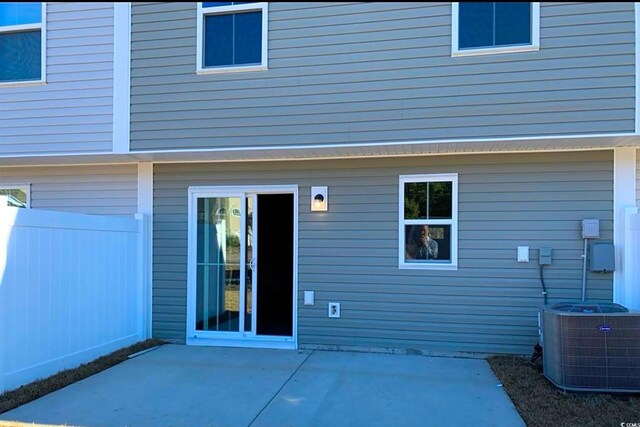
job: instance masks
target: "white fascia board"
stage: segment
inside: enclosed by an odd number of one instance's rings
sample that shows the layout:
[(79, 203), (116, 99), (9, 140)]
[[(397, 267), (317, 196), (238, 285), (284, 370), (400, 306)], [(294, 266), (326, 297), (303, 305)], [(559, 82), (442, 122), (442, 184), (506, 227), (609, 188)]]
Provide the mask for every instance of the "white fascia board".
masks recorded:
[(570, 151), (591, 151), (610, 150), (620, 147), (640, 147), (640, 137), (634, 133), (626, 133), (583, 135), (570, 135), (510, 138), (409, 141), (300, 145), (292, 145), (257, 147), (250, 146), (191, 149), (132, 151), (128, 153), (98, 152), (72, 153), (55, 153), (36, 155), (0, 156), (0, 167), (24, 166), (90, 164), (114, 164), (148, 162), (160, 163), (175, 162), (216, 162), (271, 161), (280, 160), (285, 161), (330, 159), (419, 156), (423, 155), (500, 154)]

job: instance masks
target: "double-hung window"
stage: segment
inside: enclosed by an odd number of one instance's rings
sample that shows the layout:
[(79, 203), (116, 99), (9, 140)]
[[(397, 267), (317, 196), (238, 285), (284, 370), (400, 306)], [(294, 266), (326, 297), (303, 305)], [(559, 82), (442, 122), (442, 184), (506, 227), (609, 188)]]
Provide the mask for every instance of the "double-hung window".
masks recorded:
[(540, 19), (540, 3), (520, 2), (461, 2), (452, 4), (452, 56), (462, 56), (518, 52), (538, 50), (540, 45), (539, 39)]
[(0, 200), (5, 199), (7, 206), (25, 208), (30, 208), (30, 185), (0, 185)]
[(399, 183), (400, 202), (399, 207), (399, 268), (436, 269), (457, 269), (457, 201), (458, 179), (457, 174), (431, 174), (429, 175), (408, 175), (400, 176)]
[(36, 3), (0, 2), (0, 85), (10, 85), (31, 82), (45, 82), (45, 3)]
[(267, 70), (268, 3), (248, 2), (203, 2), (198, 4), (197, 39), (197, 63), (196, 72), (199, 74)]

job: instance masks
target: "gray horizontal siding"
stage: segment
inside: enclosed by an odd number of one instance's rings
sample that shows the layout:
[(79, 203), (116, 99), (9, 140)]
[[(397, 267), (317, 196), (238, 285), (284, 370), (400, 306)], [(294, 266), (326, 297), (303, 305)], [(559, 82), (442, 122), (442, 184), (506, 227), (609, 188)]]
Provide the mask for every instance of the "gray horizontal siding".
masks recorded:
[(451, 58), (451, 7), (449, 3), (273, 3), (269, 4), (269, 71), (263, 72), (196, 76), (196, 8), (194, 3), (139, 3), (133, 5), (132, 30), (131, 145), (136, 150), (363, 142), (621, 132), (634, 131), (634, 4), (616, 3), (541, 3), (541, 48), (539, 52)]
[(18, 184), (31, 184), (31, 208), (89, 214), (104, 215), (134, 215), (137, 211), (137, 165), (128, 165), (57, 166), (35, 167), (10, 167), (0, 168), (0, 189), (3, 185)]
[[(579, 298), (581, 279), (581, 259), (580, 220), (588, 216), (602, 219), (603, 239), (612, 239), (613, 160), (611, 152), (579, 152), (550, 154), (454, 156), (329, 161), (215, 164), (156, 164), (154, 170), (154, 332), (156, 336), (182, 342), (185, 336), (187, 257), (187, 187), (196, 185), (295, 184), (299, 186), (299, 344), (413, 348), (444, 350), (528, 353), (536, 340), (536, 309), (542, 302), (538, 276), (537, 247), (552, 246), (554, 263), (545, 272), (551, 302)], [(397, 269), (398, 174), (459, 172), (459, 269), (455, 271), (420, 271)], [(600, 300), (612, 299), (612, 279), (610, 275), (589, 275), (588, 298)], [(329, 185), (329, 212), (325, 214), (310, 213), (310, 185)], [(338, 320), (325, 317), (328, 301), (342, 302), (342, 318)], [(516, 246), (531, 246), (531, 263), (516, 263)], [(302, 291), (315, 290), (317, 305), (310, 307), (302, 305)]]
[(0, 87), (0, 155), (21, 155), (70, 152), (99, 152), (112, 150), (113, 72), (113, 3), (47, 3), (47, 62), (46, 85), (21, 87)]

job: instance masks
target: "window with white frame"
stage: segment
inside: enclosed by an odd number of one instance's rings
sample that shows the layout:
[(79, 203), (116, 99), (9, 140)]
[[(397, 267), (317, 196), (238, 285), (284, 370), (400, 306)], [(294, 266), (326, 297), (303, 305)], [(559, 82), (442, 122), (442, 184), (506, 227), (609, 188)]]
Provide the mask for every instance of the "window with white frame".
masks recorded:
[(6, 200), (7, 206), (23, 208), (30, 208), (30, 187), (27, 183), (27, 185), (0, 185), (0, 198)]
[(399, 183), (400, 202), (399, 207), (399, 268), (446, 269), (457, 269), (457, 199), (458, 179), (457, 174), (431, 174), (429, 175), (410, 175), (400, 176)]
[(536, 2), (461, 2), (452, 4), (452, 55), (457, 56), (530, 51), (539, 49), (540, 3)]
[(45, 29), (43, 24), (45, 13), (45, 3), (35, 2), (0, 2), (0, 83), (39, 82), (44, 81), (45, 45)]
[(243, 71), (255, 71), (267, 69), (268, 3), (260, 2), (203, 2), (198, 4), (197, 41), (197, 73), (201, 74)]

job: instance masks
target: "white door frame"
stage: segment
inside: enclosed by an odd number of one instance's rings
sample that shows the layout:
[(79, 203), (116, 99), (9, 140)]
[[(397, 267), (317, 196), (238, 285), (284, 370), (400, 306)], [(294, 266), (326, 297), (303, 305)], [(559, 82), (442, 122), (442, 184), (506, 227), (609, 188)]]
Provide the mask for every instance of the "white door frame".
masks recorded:
[[(298, 185), (243, 185), (241, 186), (189, 186), (188, 191), (188, 255), (186, 341), (187, 345), (239, 347), (274, 348), (297, 349), (298, 345), (297, 321), (298, 315)], [(238, 194), (250, 195), (275, 194), (293, 194), (294, 235), (293, 250), (294, 255), (293, 264), (293, 337), (263, 336), (226, 337), (220, 333), (195, 331), (196, 287), (197, 225), (197, 199), (204, 197), (225, 197), (238, 196)], [(241, 266), (241, 272), (247, 267)], [(243, 212), (243, 219), (247, 216)], [(259, 292), (259, 288), (253, 290)]]

